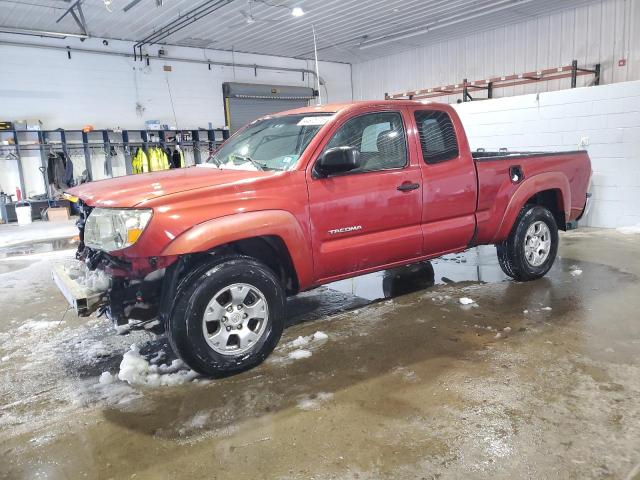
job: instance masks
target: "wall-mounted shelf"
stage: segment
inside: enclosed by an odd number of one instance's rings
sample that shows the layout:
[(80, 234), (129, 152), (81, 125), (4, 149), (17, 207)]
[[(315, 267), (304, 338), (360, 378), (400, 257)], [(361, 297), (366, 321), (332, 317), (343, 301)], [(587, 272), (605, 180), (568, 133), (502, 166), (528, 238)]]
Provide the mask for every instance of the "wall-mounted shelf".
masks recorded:
[(472, 92), (485, 91), (487, 96), (481, 99), (493, 99), (493, 93), (495, 89), (566, 78), (571, 78), (571, 88), (575, 88), (577, 84), (577, 76), (594, 75), (594, 85), (600, 85), (600, 64), (596, 64), (592, 69), (579, 67), (576, 59), (570, 65), (535, 71), (509, 75), (473, 81), (464, 80), (457, 84), (433, 87), (423, 89), (392, 94), (385, 93), (385, 100), (391, 100), (406, 99), (415, 100), (462, 94), (462, 102), (480, 99), (471, 95)]
[[(22, 193), (26, 196), (26, 191), (22, 158), (29, 152), (37, 152), (40, 158), (41, 167), (46, 171), (48, 154), (52, 151), (63, 151), (69, 158), (69, 152), (83, 150), (84, 165), (89, 181), (95, 179), (92, 169), (92, 159), (97, 148), (99, 154), (104, 156), (106, 177), (113, 177), (111, 147), (119, 147), (124, 155), (126, 174), (132, 174), (132, 148), (139, 147), (145, 148), (151, 145), (187, 147), (193, 149), (193, 158), (196, 165), (207, 159), (202, 154), (215, 150), (217, 146), (229, 137), (229, 129), (137, 130), (94, 130), (89, 132), (73, 129), (59, 129), (57, 130), (0, 130), (0, 157), (17, 161), (19, 182)], [(49, 190), (43, 175), (47, 196)]]

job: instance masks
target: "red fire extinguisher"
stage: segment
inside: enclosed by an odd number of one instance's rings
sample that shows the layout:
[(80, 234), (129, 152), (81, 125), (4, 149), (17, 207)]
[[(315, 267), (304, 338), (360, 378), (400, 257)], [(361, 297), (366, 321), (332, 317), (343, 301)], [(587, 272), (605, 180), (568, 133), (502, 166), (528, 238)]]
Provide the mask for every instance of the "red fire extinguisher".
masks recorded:
[(22, 193), (19, 187), (16, 187), (16, 194), (17, 202), (20, 202), (22, 199)]

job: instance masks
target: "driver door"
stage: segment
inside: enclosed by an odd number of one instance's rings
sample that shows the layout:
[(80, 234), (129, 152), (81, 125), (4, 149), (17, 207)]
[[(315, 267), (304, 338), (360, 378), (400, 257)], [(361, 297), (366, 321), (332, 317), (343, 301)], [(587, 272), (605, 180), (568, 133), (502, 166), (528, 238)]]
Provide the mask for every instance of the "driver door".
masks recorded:
[(411, 161), (407, 145), (405, 125), (407, 121), (405, 110), (395, 109), (357, 115), (347, 119), (337, 126), (322, 152), (334, 147), (352, 147), (360, 153), (361, 164), (357, 169), (323, 179), (308, 171), (308, 188), (316, 280), (323, 281), (359, 272), (381, 269), (386, 265), (419, 257), (422, 249), (421, 217), (422, 213), (422, 191), (420, 166)]

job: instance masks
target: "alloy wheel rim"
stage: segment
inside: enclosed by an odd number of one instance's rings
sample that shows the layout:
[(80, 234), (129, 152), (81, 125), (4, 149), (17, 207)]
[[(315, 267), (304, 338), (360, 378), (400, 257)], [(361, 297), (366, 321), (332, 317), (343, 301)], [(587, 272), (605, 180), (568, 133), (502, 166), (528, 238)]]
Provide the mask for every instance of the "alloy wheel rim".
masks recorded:
[(530, 265), (535, 267), (540, 266), (546, 261), (549, 256), (551, 247), (551, 233), (549, 228), (545, 222), (541, 221), (535, 221), (527, 230), (524, 241), (525, 258)]
[(208, 344), (215, 352), (225, 355), (238, 355), (246, 352), (255, 346), (265, 334), (269, 319), (268, 305), (265, 296), (259, 289), (252, 285), (244, 283), (235, 283), (220, 290), (215, 294), (205, 308), (202, 324), (204, 336)]

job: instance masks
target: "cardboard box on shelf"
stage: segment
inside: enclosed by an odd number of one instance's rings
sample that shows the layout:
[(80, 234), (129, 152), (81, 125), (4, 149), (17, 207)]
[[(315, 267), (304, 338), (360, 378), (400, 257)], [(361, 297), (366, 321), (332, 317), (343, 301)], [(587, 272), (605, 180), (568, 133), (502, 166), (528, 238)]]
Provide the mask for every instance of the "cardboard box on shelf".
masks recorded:
[(47, 215), (48, 221), (54, 222), (57, 221), (64, 221), (69, 219), (69, 211), (67, 207), (49, 207), (47, 210)]

